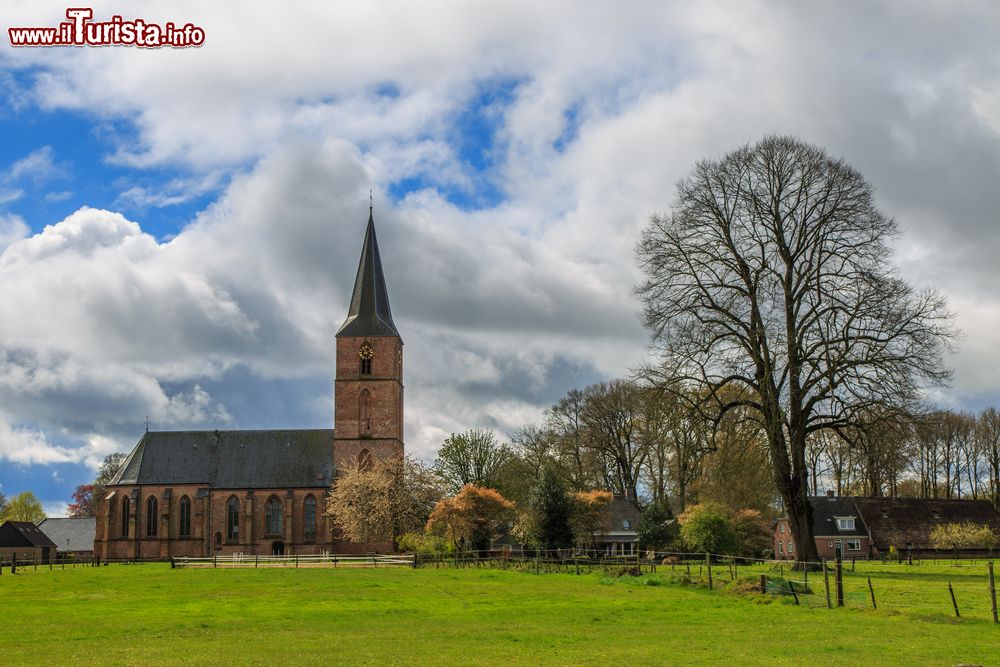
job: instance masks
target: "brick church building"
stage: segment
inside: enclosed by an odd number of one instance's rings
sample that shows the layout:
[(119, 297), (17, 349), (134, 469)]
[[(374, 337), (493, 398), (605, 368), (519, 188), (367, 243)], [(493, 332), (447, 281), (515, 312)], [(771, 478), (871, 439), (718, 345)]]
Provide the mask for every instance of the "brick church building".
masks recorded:
[(385, 551), (389, 544), (355, 544), (338, 539), (324, 513), (332, 482), (339, 471), (355, 464), (364, 466), (374, 459), (403, 455), (402, 341), (392, 319), (371, 210), (347, 318), (336, 335), (336, 363), (334, 429), (227, 431), (149, 431), (140, 439), (109, 486), (98, 514), (94, 547), (97, 559), (166, 558), (174, 556), (206, 557), (215, 554), (307, 554)]

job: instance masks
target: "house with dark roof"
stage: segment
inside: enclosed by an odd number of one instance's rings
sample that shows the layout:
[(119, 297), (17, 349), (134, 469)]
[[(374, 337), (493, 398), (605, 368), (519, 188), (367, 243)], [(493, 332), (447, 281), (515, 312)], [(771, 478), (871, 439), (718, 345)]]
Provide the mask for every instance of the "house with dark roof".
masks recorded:
[(610, 556), (631, 556), (636, 554), (638, 549), (638, 528), (640, 516), (640, 509), (635, 499), (620, 495), (616, 495), (609, 506), (605, 524), (602, 530), (594, 535), (594, 542), (598, 551)]
[(94, 542), (96, 529), (96, 517), (82, 517), (80, 518), (47, 518), (38, 524), (38, 528), (56, 545), (57, 555), (61, 558), (71, 558), (77, 561), (87, 561), (93, 557)]
[[(901, 556), (910, 555), (916, 557), (951, 557), (953, 550), (942, 551), (934, 548), (930, 540), (931, 533), (936, 526), (953, 523), (971, 522), (975, 524), (989, 526), (996, 535), (1000, 535), (1000, 514), (988, 500), (897, 498), (882, 497), (878, 498), (854, 498), (855, 505), (864, 516), (869, 530), (875, 556), (887, 555), (893, 546)], [(986, 555), (986, 551), (979, 549), (969, 549), (959, 554), (969, 557)]]
[(30, 522), (6, 521), (0, 527), (0, 563), (8, 563), (14, 560), (36, 563), (48, 563), (55, 557), (56, 544), (48, 537), (34, 524)]
[[(825, 559), (846, 558), (857, 558), (866, 559), (872, 556), (871, 549), (871, 542), (866, 523), (853, 498), (836, 496), (831, 492), (824, 496), (809, 497), (813, 510), (813, 528), (817, 549), (821, 558)], [(794, 560), (796, 558), (795, 547), (788, 516), (777, 518), (774, 524), (774, 554), (776, 559)]]
[[(932, 547), (930, 534), (937, 525), (967, 522), (989, 526), (995, 534), (1000, 535), (1000, 515), (988, 500), (949, 499), (838, 497), (829, 491), (826, 496), (810, 497), (813, 510), (813, 528), (819, 554), (823, 559), (844, 558), (879, 558), (887, 555), (893, 546), (900, 555), (931, 557), (953, 555), (951, 550), (943, 552)], [(787, 516), (774, 521), (775, 558), (793, 560), (795, 556), (790, 526)], [(961, 553), (966, 556), (980, 556), (986, 553), (981, 550), (972, 549)]]
[(373, 460), (403, 455), (403, 343), (392, 318), (371, 208), (348, 314), (336, 337), (334, 429), (165, 431), (144, 433), (108, 486), (95, 525), (94, 552), (99, 559), (166, 559), (177, 556), (203, 557), (218, 554), (308, 554), (386, 550), (392, 547), (388, 543), (354, 544), (338, 538), (325, 514), (326, 499), (336, 475), (354, 466), (369, 466)]

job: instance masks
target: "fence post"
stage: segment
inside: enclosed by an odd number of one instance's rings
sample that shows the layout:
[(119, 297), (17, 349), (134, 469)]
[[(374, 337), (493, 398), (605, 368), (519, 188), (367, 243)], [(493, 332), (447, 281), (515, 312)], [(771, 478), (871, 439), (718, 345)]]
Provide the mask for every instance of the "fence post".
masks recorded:
[(705, 555), (706, 560), (707, 576), (709, 589), (711, 590), (713, 589), (713, 585), (710, 555), (707, 551)]
[(960, 618), (960, 614), (959, 610), (953, 589), (951, 582), (949, 580), (948, 587), (949, 591), (953, 605), (954, 610), (956, 617)]
[(838, 556), (836, 559), (835, 574), (836, 594), (838, 607), (844, 607), (843, 579), (842, 578), (842, 559)]
[(828, 570), (826, 560), (822, 560), (822, 565), (824, 578), (824, 582), (826, 603), (828, 609), (832, 609), (830, 590), (829, 581)]
[(761, 594), (766, 594), (766, 575), (761, 573), (760, 578), (760, 590)]
[(258, 568), (259, 566), (259, 554), (255, 554), (255, 568)]
[(794, 580), (788, 580), (789, 587), (795, 603), (797, 606), (800, 604), (799, 599), (795, 590)]
[(856, 557), (853, 557), (852, 555), (851, 570), (853, 573), (855, 570), (855, 565)]
[(989, 584), (991, 599), (991, 609), (994, 623), (998, 623), (998, 616), (995, 585), (994, 572), (994, 565), (993, 561), (989, 561), (988, 566), (989, 580)]
[(876, 601), (870, 575), (867, 578), (868, 585), (870, 592), (873, 609), (877, 609)]

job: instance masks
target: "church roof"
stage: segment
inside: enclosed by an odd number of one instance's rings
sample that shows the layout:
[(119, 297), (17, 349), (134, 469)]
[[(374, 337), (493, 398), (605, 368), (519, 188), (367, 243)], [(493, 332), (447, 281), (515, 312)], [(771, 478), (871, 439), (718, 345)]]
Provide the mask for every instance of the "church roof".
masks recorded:
[(400, 336), (392, 320), (387, 289), (379, 253), (373, 218), (371, 210), (351, 301), (347, 317), (336, 336)]
[(309, 429), (302, 430), (179, 431), (148, 432), (139, 441), (109, 485), (137, 485), (200, 484), (211, 487), (240, 489), (259, 488), (329, 487), (333, 477), (333, 429)]

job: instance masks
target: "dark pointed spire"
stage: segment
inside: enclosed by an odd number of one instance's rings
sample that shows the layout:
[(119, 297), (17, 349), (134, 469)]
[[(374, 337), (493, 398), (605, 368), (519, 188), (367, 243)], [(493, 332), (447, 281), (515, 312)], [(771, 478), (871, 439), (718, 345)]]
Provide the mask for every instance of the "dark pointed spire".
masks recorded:
[(337, 333), (337, 337), (346, 336), (399, 336), (392, 319), (387, 290), (378, 248), (371, 205), (370, 215), (347, 319)]

